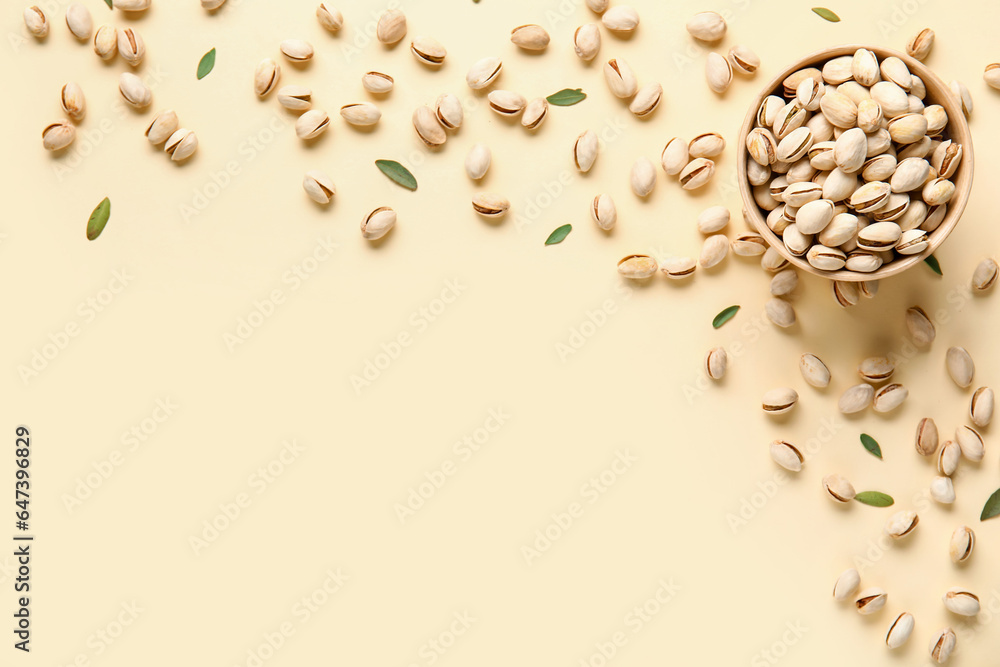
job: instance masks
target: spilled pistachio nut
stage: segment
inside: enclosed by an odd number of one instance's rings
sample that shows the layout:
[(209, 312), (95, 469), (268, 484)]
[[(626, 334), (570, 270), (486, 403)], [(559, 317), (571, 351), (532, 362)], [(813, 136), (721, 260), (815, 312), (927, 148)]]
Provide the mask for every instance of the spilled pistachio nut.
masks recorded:
[(815, 355), (806, 353), (801, 355), (799, 365), (800, 371), (805, 381), (813, 387), (824, 388), (828, 386), (831, 380), (831, 374), (824, 362)]
[(272, 59), (268, 58), (261, 61), (258, 65), (255, 71), (254, 82), (254, 89), (256, 94), (262, 98), (268, 95), (277, 85), (280, 79), (281, 73), (280, 66), (275, 63)]
[(770, 281), (769, 290), (772, 296), (787, 296), (797, 288), (799, 281), (797, 272), (793, 269), (785, 269), (775, 274)]
[(638, 90), (629, 105), (629, 109), (637, 118), (645, 118), (651, 115), (658, 107), (662, 98), (663, 91), (662, 86), (658, 83), (654, 82), (646, 85)]
[(682, 256), (677, 256), (673, 257), (669, 257), (663, 261), (661, 269), (666, 276), (673, 280), (681, 280), (693, 275), (697, 268), (697, 262), (694, 258)]
[(418, 36), (411, 42), (410, 51), (417, 61), (430, 67), (439, 67), (443, 64), (447, 54), (446, 48), (433, 38), (424, 36)]
[(142, 80), (137, 76), (129, 72), (122, 72), (119, 78), (119, 90), (124, 100), (135, 109), (140, 110), (144, 109), (150, 105), (152, 100), (152, 94), (150, 90)]
[(745, 46), (741, 45), (737, 45), (730, 48), (727, 57), (732, 67), (733, 71), (745, 75), (750, 76), (754, 75), (760, 65), (760, 58), (752, 50)]
[(678, 175), (690, 161), (689, 151), (687, 142), (675, 136), (667, 142), (661, 154), (661, 165), (667, 175), (674, 176)]
[(636, 77), (633, 71), (626, 61), (621, 59), (613, 58), (606, 63), (603, 68), (605, 79), (610, 90), (617, 98), (628, 99), (635, 95), (638, 89), (638, 85)]
[(1000, 90), (1000, 63), (992, 63), (987, 65), (984, 71), (984, 80), (991, 88)]
[(935, 32), (927, 27), (912, 37), (907, 44), (906, 49), (907, 54), (918, 61), (922, 61), (926, 59), (932, 49), (935, 37)]
[(853, 500), (856, 495), (855, 489), (851, 483), (839, 474), (833, 473), (825, 476), (821, 482), (828, 495), (837, 502), (842, 503), (847, 503)]
[(152, 3), (152, 0), (112, 0), (113, 8), (128, 12), (139, 12), (148, 10)]
[(957, 644), (957, 636), (952, 628), (947, 627), (935, 633), (932, 638), (929, 647), (929, 651), (933, 660), (939, 664), (944, 664), (949, 660)]
[(617, 219), (617, 212), (615, 204), (612, 198), (606, 194), (600, 194), (595, 197), (591, 206), (591, 216), (599, 228), (606, 231), (611, 230), (615, 226)]
[(601, 14), (607, 10), (610, 4), (610, 0), (586, 0), (585, 3), (590, 10), (598, 14)]
[(406, 33), (407, 29), (407, 25), (406, 18), (403, 12), (397, 9), (391, 9), (384, 12), (379, 16), (376, 27), (376, 36), (379, 42), (385, 45), (393, 45), (402, 40)]
[(529, 51), (542, 51), (548, 46), (550, 39), (548, 32), (541, 25), (531, 24), (518, 26), (511, 31), (511, 42), (520, 48)]
[(97, 31), (94, 36), (93, 45), (95, 53), (103, 60), (110, 60), (118, 53), (117, 40), (117, 31), (114, 27), (107, 25), (102, 25)]
[(465, 170), (470, 179), (475, 180), (480, 180), (485, 176), (490, 167), (492, 158), (490, 149), (485, 144), (477, 143), (470, 150), (465, 159)]
[(75, 140), (76, 134), (76, 129), (70, 123), (63, 121), (48, 125), (42, 132), (43, 142), (43, 146), (46, 150), (53, 151), (59, 151), (69, 146)]
[(714, 380), (719, 380), (723, 378), (726, 372), (728, 364), (728, 355), (726, 351), (723, 347), (717, 347), (710, 350), (706, 356), (705, 367), (708, 377)]
[(640, 19), (635, 9), (626, 5), (617, 5), (604, 12), (602, 16), (602, 22), (606, 29), (613, 32), (624, 34), (628, 34), (634, 32), (640, 23)]
[(844, 391), (839, 398), (838, 405), (840, 412), (847, 414), (853, 414), (862, 411), (871, 405), (875, 392), (873, 387), (869, 384), (863, 383), (851, 387)]
[(374, 210), (363, 218), (360, 225), (363, 238), (367, 240), (377, 240), (385, 236), (395, 225), (397, 218), (396, 213), (391, 207), (379, 207)]
[(966, 425), (962, 425), (956, 429), (955, 441), (958, 445), (961, 451), (963, 457), (973, 462), (980, 462), (984, 458), (985, 452), (985, 447), (983, 437), (973, 428)]
[(597, 135), (591, 130), (587, 130), (578, 136), (574, 144), (573, 152), (575, 165), (579, 172), (586, 173), (591, 169), (597, 157), (599, 145)]
[(128, 64), (133, 67), (139, 66), (145, 54), (145, 46), (144, 41), (139, 34), (131, 28), (118, 29), (117, 36), (117, 45), (118, 51), (122, 58)]
[(502, 61), (497, 57), (486, 57), (476, 62), (469, 70), (466, 77), (467, 85), (474, 90), (480, 90), (489, 87), (496, 79), (499, 76), (502, 69)]
[(455, 130), (461, 127), (464, 120), (464, 111), (461, 102), (455, 94), (447, 93), (439, 96), (436, 101), (435, 106), (435, 114), (438, 121), (446, 130)]
[(702, 268), (709, 269), (721, 263), (727, 256), (730, 249), (728, 238), (722, 234), (714, 234), (705, 239), (699, 258), (699, 263)]
[(630, 184), (633, 191), (638, 197), (647, 197), (654, 189), (656, 182), (656, 173), (655, 168), (651, 161), (645, 157), (640, 157), (634, 162), (630, 172)]
[(992, 420), (994, 408), (994, 393), (992, 389), (984, 386), (976, 389), (970, 401), (970, 408), (969, 410), (970, 418), (974, 425), (981, 428), (987, 427)]
[(336, 192), (335, 184), (325, 173), (319, 170), (311, 170), (304, 175), (303, 182), (303, 187), (308, 196), (317, 203), (323, 205), (329, 204)]
[(942, 446), (938, 453), (937, 462), (937, 469), (940, 474), (947, 476), (953, 475), (957, 470), (962, 454), (961, 448), (956, 442), (950, 441), (946, 441)]
[(350, 124), (355, 126), (364, 127), (371, 126), (377, 124), (381, 117), (381, 111), (373, 104), (366, 102), (347, 104), (341, 107), (340, 112), (341, 116)]
[(317, 20), (323, 28), (331, 32), (336, 33), (342, 28), (344, 21), (343, 15), (339, 9), (329, 6), (325, 3), (320, 3), (316, 11)]
[(90, 12), (86, 7), (79, 3), (72, 3), (66, 10), (65, 19), (68, 28), (75, 38), (80, 41), (88, 41), (93, 29), (93, 20)]
[(146, 130), (145, 135), (152, 145), (158, 145), (166, 142), (179, 128), (179, 120), (177, 114), (171, 109), (158, 113)]
[(858, 368), (859, 375), (865, 380), (873, 384), (877, 384), (887, 380), (893, 375), (894, 369), (894, 364), (885, 356), (868, 357), (862, 361)]
[(915, 437), (915, 447), (917, 452), (924, 456), (929, 456), (934, 455), (937, 451), (939, 443), (939, 433), (936, 424), (932, 418), (922, 418), (918, 424)]
[(473, 210), (482, 217), (495, 219), (503, 217), (507, 212), (510, 206), (509, 201), (500, 195), (492, 193), (478, 193), (473, 198), (472, 202)]
[(24, 22), (29, 32), (35, 37), (40, 39), (45, 37), (49, 31), (49, 23), (44, 11), (37, 6), (32, 6), (25, 9), (23, 14)]
[(308, 110), (311, 106), (311, 99), (312, 91), (308, 87), (297, 85), (287, 85), (278, 90), (277, 95), (277, 100), (282, 107), (294, 111), (303, 111)]
[(714, 158), (723, 152), (726, 144), (725, 140), (720, 134), (713, 132), (696, 135), (688, 144), (688, 155), (692, 158)]
[(799, 449), (789, 442), (782, 440), (775, 440), (770, 444), (769, 449), (771, 457), (781, 467), (793, 472), (797, 472), (801, 471), (804, 461), (804, 457)]
[(908, 391), (903, 385), (896, 383), (891, 383), (875, 391), (872, 404), (873, 409), (877, 412), (884, 413), (889, 412), (899, 407), (905, 401), (908, 396)]
[(833, 596), (836, 601), (841, 602), (851, 598), (858, 590), (860, 586), (860, 573), (854, 568), (849, 568), (840, 574), (837, 579), (833, 591)]
[(281, 42), (280, 46), (280, 50), (285, 57), (291, 62), (296, 63), (305, 63), (312, 59), (314, 52), (312, 45), (307, 41), (300, 39), (288, 39)]
[(700, 213), (697, 218), (697, 227), (699, 232), (705, 234), (711, 234), (722, 231), (729, 224), (731, 216), (728, 208), (718, 205), (707, 208)]
[(973, 274), (972, 282), (972, 286), (975, 291), (980, 292), (988, 290), (995, 284), (1000, 268), (995, 260), (991, 258), (986, 258), (978, 264)]
[(194, 132), (185, 128), (180, 128), (173, 133), (167, 140), (164, 145), (164, 150), (170, 157), (172, 161), (179, 162), (183, 161), (189, 158), (196, 152), (198, 145), (198, 140)]
[(720, 94), (725, 92), (729, 87), (732, 81), (733, 75), (732, 67), (727, 59), (715, 52), (710, 52), (706, 60), (706, 79), (711, 90), (716, 93)]
[(328, 114), (324, 111), (319, 109), (312, 109), (302, 114), (297, 120), (295, 124), (296, 135), (303, 140), (311, 140), (320, 136), (328, 129), (330, 121)]
[(916, 512), (909, 510), (905, 510), (894, 513), (887, 521), (884, 528), (887, 535), (894, 539), (899, 539), (909, 535), (914, 531), (919, 522), (919, 517)]
[(770, 298), (765, 304), (765, 314), (772, 323), (779, 327), (786, 328), (793, 326), (797, 318), (793, 307), (789, 302), (781, 298)]
[(715, 168), (715, 164), (713, 160), (705, 158), (695, 158), (690, 161), (682, 170), (679, 175), (679, 182), (683, 189), (688, 190), (694, 190), (704, 186), (709, 182), (714, 174)]
[(601, 48), (601, 33), (596, 23), (589, 23), (582, 26), (578, 27), (574, 33), (574, 47), (576, 55), (581, 59), (585, 61), (589, 61), (596, 57)]
[(629, 255), (622, 259), (618, 263), (618, 270), (619, 274), (628, 279), (639, 280), (650, 278), (657, 272), (658, 268), (656, 260), (646, 255)]
[(502, 90), (493, 90), (488, 95), (488, 100), (490, 108), (495, 112), (502, 116), (516, 116), (522, 112), (527, 103), (526, 99), (518, 93), (512, 91)]
[(955, 587), (948, 590), (942, 598), (944, 605), (950, 612), (964, 616), (977, 616), (981, 609), (980, 599), (973, 593), (960, 587)]
[(447, 141), (447, 136), (436, 115), (435, 111), (428, 106), (422, 105), (415, 110), (412, 117), (414, 128), (418, 136), (427, 147), (434, 148), (442, 145)]
[(546, 98), (542, 97), (538, 97), (528, 102), (524, 108), (521, 118), (521, 125), (529, 130), (534, 130), (541, 126), (547, 116), (549, 104)]
[(63, 110), (72, 120), (79, 122), (85, 116), (86, 110), (86, 101), (81, 87), (76, 82), (71, 82), (64, 85), (61, 91), (60, 99), (60, 103)]
[(895, 649), (901, 647), (910, 639), (915, 623), (913, 615), (906, 612), (900, 613), (890, 626), (886, 636), (886, 645), (891, 649)]
[(393, 89), (394, 83), (394, 78), (387, 74), (375, 71), (371, 71), (362, 76), (362, 85), (365, 90), (373, 94), (382, 95), (389, 93)]
[(970, 559), (975, 547), (976, 540), (974, 531), (967, 526), (963, 525), (956, 529), (951, 536), (949, 544), (949, 553), (951, 560), (955, 563), (962, 563), (966, 562)]
[(975, 371), (975, 365), (970, 355), (966, 349), (962, 347), (950, 347), (946, 354), (946, 367), (949, 375), (958, 387), (966, 388), (970, 386), (974, 377)]
[(934, 325), (923, 309), (918, 306), (913, 306), (906, 311), (905, 318), (905, 322), (908, 330), (913, 341), (917, 346), (922, 347), (931, 344), (936, 336), (936, 330)]
[(695, 14), (686, 24), (686, 28), (691, 36), (702, 41), (709, 42), (714, 42), (722, 39), (726, 32), (727, 28), (726, 22), (722, 16), (716, 12), (712, 11), (706, 11)]
[(765, 252), (768, 246), (766, 241), (760, 234), (754, 233), (745, 233), (736, 237), (731, 243), (731, 248), (734, 254), (745, 257), (752, 256), (760, 256)]
[(766, 414), (783, 414), (789, 412), (795, 405), (798, 399), (798, 395), (795, 390), (787, 387), (783, 387), (770, 390), (765, 393), (762, 400), (762, 408)]
[(932, 499), (941, 504), (951, 504), (955, 502), (956, 496), (953, 483), (951, 478), (947, 476), (937, 476), (931, 482), (929, 488), (929, 492)]

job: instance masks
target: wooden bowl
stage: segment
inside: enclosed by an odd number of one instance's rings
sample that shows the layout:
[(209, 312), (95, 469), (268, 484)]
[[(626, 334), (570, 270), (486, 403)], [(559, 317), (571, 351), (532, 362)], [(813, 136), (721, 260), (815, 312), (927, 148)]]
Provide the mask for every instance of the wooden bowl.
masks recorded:
[[(838, 281), (872, 281), (894, 276), (921, 262), (938, 248), (954, 229), (966, 207), (972, 187), (974, 167), (972, 137), (960, 104), (951, 91), (929, 68), (905, 54), (889, 49), (857, 44), (837, 46), (818, 51), (790, 65), (769, 82), (751, 105), (740, 131), (737, 161), (738, 179), (747, 221), (792, 265), (810, 274)], [(913, 73), (923, 80), (926, 89), (925, 104), (940, 104), (948, 114), (949, 122), (946, 131), (948, 137), (963, 146), (963, 156), (958, 169), (951, 179), (957, 188), (948, 205), (946, 215), (938, 227), (929, 234), (929, 247), (921, 254), (898, 258), (873, 272), (866, 273), (847, 270), (827, 271), (815, 268), (803, 257), (796, 257), (787, 250), (782, 241), (767, 225), (765, 216), (756, 203), (747, 176), (747, 161), (749, 157), (746, 145), (747, 134), (755, 127), (756, 113), (764, 98), (772, 94), (784, 97), (782, 83), (787, 76), (803, 68), (820, 65), (830, 59), (854, 53), (858, 48), (866, 48), (874, 52), (880, 61), (891, 56), (899, 57)]]

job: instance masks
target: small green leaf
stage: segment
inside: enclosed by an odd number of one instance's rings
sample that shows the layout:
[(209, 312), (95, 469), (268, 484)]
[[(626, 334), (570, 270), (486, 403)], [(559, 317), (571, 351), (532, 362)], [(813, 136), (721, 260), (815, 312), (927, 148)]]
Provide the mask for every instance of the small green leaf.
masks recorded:
[(822, 18), (830, 22), (840, 22), (840, 18), (837, 14), (830, 10), (826, 8), (820, 7), (815, 7), (811, 10)]
[(214, 68), (216, 57), (216, 49), (214, 47), (203, 56), (199, 63), (197, 71), (197, 79), (200, 80), (209, 74)]
[(888, 507), (893, 505), (894, 501), (892, 497), (883, 493), (875, 491), (866, 491), (855, 494), (855, 500), (863, 504), (875, 507)]
[(880, 447), (877, 441), (868, 434), (862, 433), (860, 437), (861, 442), (866, 450), (873, 455), (880, 459), (884, 458), (883, 457)]
[(715, 329), (718, 329), (735, 316), (740, 309), (740, 305), (735, 305), (728, 307), (714, 317), (712, 324)]
[(110, 218), (111, 204), (109, 198), (105, 197), (93, 211), (89, 218), (86, 233), (87, 239), (92, 241), (99, 237)]
[(939, 275), (943, 275), (940, 265), (938, 261), (934, 255), (929, 255), (924, 261), (933, 271)]
[(565, 224), (555, 229), (548, 237), (545, 242), (545, 246), (561, 243), (568, 235), (572, 230), (572, 224)]
[(376, 166), (391, 180), (401, 186), (409, 190), (413, 191), (417, 189), (417, 181), (410, 171), (396, 161), (380, 159), (375, 162)]
[(112, 0), (105, 0), (105, 1), (109, 8), (113, 9), (113, 4)]
[(559, 91), (551, 95), (546, 98), (549, 103), (556, 106), (569, 106), (574, 105), (586, 99), (587, 95), (580, 88), (572, 89), (567, 88)]
[(984, 506), (981, 516), (981, 522), (1000, 515), (1000, 488), (997, 491), (993, 493)]

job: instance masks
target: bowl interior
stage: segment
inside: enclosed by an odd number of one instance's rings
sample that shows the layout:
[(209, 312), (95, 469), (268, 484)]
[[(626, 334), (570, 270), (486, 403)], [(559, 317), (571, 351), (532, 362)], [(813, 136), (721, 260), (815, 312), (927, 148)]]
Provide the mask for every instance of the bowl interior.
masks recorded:
[[(905, 54), (891, 49), (855, 44), (848, 44), (821, 50), (799, 60), (777, 74), (762, 90), (751, 105), (740, 131), (737, 161), (738, 180), (747, 220), (790, 264), (811, 274), (839, 281), (862, 281), (877, 280), (895, 275), (921, 262), (936, 250), (952, 231), (965, 209), (971, 190), (974, 168), (972, 137), (960, 104), (946, 84), (926, 66)], [(929, 235), (929, 247), (921, 254), (896, 259), (873, 272), (865, 273), (846, 270), (824, 271), (814, 267), (803, 257), (797, 257), (788, 252), (781, 239), (767, 226), (765, 216), (756, 203), (746, 173), (747, 155), (746, 138), (755, 125), (757, 111), (764, 98), (772, 94), (784, 97), (782, 83), (787, 76), (803, 68), (815, 66), (836, 57), (852, 54), (860, 48), (870, 49), (881, 60), (891, 56), (900, 57), (912, 73), (920, 77), (926, 88), (925, 105), (940, 104), (947, 112), (949, 123), (946, 132), (948, 137), (963, 146), (963, 156), (958, 169), (951, 179), (956, 187), (955, 193), (949, 202), (946, 214), (940, 225)]]

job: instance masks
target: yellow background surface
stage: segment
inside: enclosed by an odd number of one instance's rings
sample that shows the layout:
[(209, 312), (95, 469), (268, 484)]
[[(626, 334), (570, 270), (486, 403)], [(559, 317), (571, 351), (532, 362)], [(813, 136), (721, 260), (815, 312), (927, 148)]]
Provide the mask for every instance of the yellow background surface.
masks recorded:
[[(344, 2), (345, 28), (335, 37), (316, 24), (313, 2), (238, 2), (210, 16), (195, 1), (165, 2), (134, 19), (84, 0), (99, 24), (131, 25), (145, 37), (154, 104), (144, 115), (125, 108), (116, 90), (122, 59), (104, 64), (64, 27), (64, 1), (50, 0), (51, 35), (43, 44), (25, 35), (19, 7), (7, 2), (2, 20), (4, 216), (0, 217), (4, 360), (0, 392), (7, 446), (0, 465), (2, 535), (13, 532), (14, 427), (32, 428), (32, 655), (12, 650), (14, 557), (0, 555), (5, 664), (87, 665), (620, 665), (911, 665), (925, 662), (932, 632), (950, 623), (960, 635), (956, 666), (984, 666), (1000, 652), (1000, 523), (979, 524), (979, 511), (998, 483), (998, 449), (989, 428), (983, 464), (961, 464), (955, 506), (942, 509), (925, 496), (934, 467), (913, 453), (912, 436), (918, 418), (932, 415), (946, 438), (964, 421), (969, 398), (944, 373), (944, 351), (964, 345), (978, 362), (976, 385), (997, 383), (995, 295), (970, 297), (967, 287), (975, 263), (996, 250), (996, 94), (982, 83), (983, 66), (998, 59), (995, 5), (988, 3), (837, 1), (841, 24), (825, 23), (800, 2), (635, 2), (643, 22), (632, 39), (605, 37), (599, 57), (587, 66), (572, 53), (573, 29), (597, 18), (578, 0), (400, 1), (410, 23), (406, 42), (387, 50), (372, 38), (382, 1)], [(753, 259), (735, 257), (683, 284), (626, 285), (614, 266), (627, 253), (698, 254), (696, 214), (720, 202), (734, 213), (730, 237), (742, 230), (733, 145), (747, 106), (762, 84), (787, 63), (823, 46), (854, 42), (900, 48), (923, 26), (938, 32), (929, 64), (944, 80), (963, 79), (975, 98), (976, 187), (963, 222), (938, 253), (944, 278), (921, 266), (883, 285), (877, 299), (842, 311), (824, 281), (804, 277), (794, 299), (800, 324), (778, 331), (762, 317), (770, 280)], [(628, 189), (628, 168), (639, 155), (655, 161), (669, 137), (719, 131), (729, 143), (712, 185), (692, 195), (659, 172), (656, 192), (641, 202)], [(312, 41), (317, 57), (301, 69), (283, 62), (282, 84), (305, 84), (332, 117), (331, 130), (311, 147), (295, 138), (293, 115), (252, 93), (253, 67), (291, 36)], [(463, 80), (470, 64), (490, 54), (504, 58), (498, 86), (532, 97), (581, 86), (590, 97), (575, 107), (555, 108), (535, 135), (494, 115)], [(718, 49), (745, 43), (762, 57), (761, 72), (717, 97), (704, 84), (705, 46), (693, 43), (683, 23), (703, 8), (725, 13), (730, 30)], [(898, 380), (911, 389), (908, 403), (891, 415), (838, 416), (835, 402), (864, 356), (899, 354)], [(819, 484), (829, 471), (897, 497), (897, 509), (917, 508), (921, 525), (909, 541), (886, 547), (879, 535), (890, 510), (832, 505)], [(662, 81), (665, 101), (650, 121), (638, 121), (605, 87), (600, 64), (625, 57), (642, 83)], [(466, 121), (439, 152), (427, 151), (412, 132), (411, 112), (447, 91), (461, 97)], [(60, 117), (58, 90), (71, 79), (83, 86), (90, 107), (75, 144), (61, 157), (41, 149), (40, 130)], [(142, 137), (154, 113), (168, 107), (201, 139), (196, 157), (179, 167)], [(829, 597), (835, 577), (853, 562), (891, 597), (885, 611), (865, 618)], [(375, 130), (359, 133), (338, 116), (340, 105), (371, 99), (359, 82), (366, 70), (388, 71), (397, 81)], [(919, 303), (939, 321), (937, 342), (917, 353), (907, 343), (902, 312)], [(773, 438), (789, 439), (812, 453), (800, 476), (783, 476), (767, 455)], [(361, 216), (384, 204), (398, 210), (398, 227), (378, 246), (360, 238)], [(947, 614), (939, 597), (959, 584), (979, 593), (987, 610), (970, 621)], [(758, 408), (762, 392), (786, 384), (801, 392), (800, 405), (784, 419), (767, 419)], [(529, 22), (546, 26), (553, 42), (543, 55), (522, 54), (509, 42), (510, 29)], [(502, 193), (513, 202), (509, 216), (493, 225), (475, 216), (468, 202), (479, 189)], [(589, 175), (575, 172), (569, 149), (588, 127), (603, 137), (601, 154)], [(300, 180), (308, 169), (327, 170), (339, 192), (327, 210), (306, 199)], [(449, 49), (445, 66), (432, 72), (408, 54), (409, 38), (433, 35)], [(948, 537), (963, 522), (977, 529), (978, 552), (960, 569), (948, 559)], [(796, 361), (807, 350), (825, 359), (835, 379), (825, 392), (804, 385)], [(883, 644), (885, 629), (901, 610), (918, 619), (911, 644), (892, 655)], [(619, 226), (605, 235), (588, 218), (589, 201), (604, 191), (618, 202)], [(481, 186), (466, 179), (463, 158), (476, 141), (493, 149), (493, 167)], [(399, 159), (420, 181), (412, 194), (387, 181), (372, 164), (377, 158)], [(703, 355), (719, 344), (732, 353), (728, 377), (712, 384), (702, 374)], [(105, 195), (112, 199), (112, 220), (96, 242), (85, 240), (86, 217)], [(219, 50), (214, 72), (197, 82), (197, 60), (212, 46)], [(857, 443), (862, 430), (881, 441), (886, 460), (878, 462)], [(731, 303), (744, 307), (735, 320), (716, 332), (711, 317)], [(542, 245), (551, 230), (570, 221), (575, 231), (559, 246)]]

